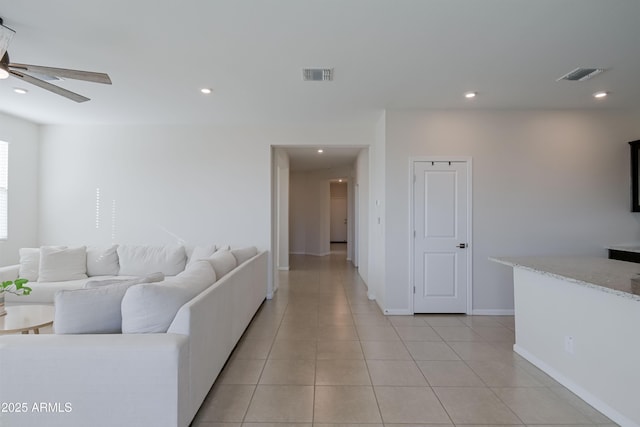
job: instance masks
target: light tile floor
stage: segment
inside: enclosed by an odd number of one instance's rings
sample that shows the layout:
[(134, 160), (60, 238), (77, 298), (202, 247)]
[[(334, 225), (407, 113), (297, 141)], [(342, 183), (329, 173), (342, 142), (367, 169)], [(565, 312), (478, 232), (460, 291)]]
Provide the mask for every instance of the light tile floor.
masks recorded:
[(281, 273), (280, 287), (274, 299), (264, 303), (239, 343), (194, 420), (192, 427), (276, 427), (285, 423), (287, 427), (359, 427), (406, 427), (418, 425), (532, 425), (541, 426), (564, 425), (616, 425), (541, 371), (513, 352), (514, 334), (514, 317), (447, 315), (383, 316), (376, 303), (368, 300), (365, 286), (352, 266), (345, 259), (345, 253), (339, 250), (326, 257), (292, 256), (291, 271)]

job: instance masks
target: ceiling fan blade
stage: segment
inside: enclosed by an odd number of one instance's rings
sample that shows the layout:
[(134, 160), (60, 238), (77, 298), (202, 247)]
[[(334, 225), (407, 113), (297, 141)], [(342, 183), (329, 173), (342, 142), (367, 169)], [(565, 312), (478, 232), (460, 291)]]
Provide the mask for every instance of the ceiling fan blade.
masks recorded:
[(89, 98), (83, 96), (36, 78), (10, 69), (10, 74), (15, 77), (32, 84), (77, 102), (84, 102), (90, 100)]
[(104, 84), (112, 84), (109, 76), (105, 73), (101, 73), (77, 70), (50, 67), (26, 64), (10, 63), (9, 67), (19, 72), (30, 72), (45, 75), (65, 78), (69, 79), (80, 80)]
[(0, 21), (0, 58), (2, 58), (7, 50), (10, 43), (15, 33), (15, 31), (1, 24)]

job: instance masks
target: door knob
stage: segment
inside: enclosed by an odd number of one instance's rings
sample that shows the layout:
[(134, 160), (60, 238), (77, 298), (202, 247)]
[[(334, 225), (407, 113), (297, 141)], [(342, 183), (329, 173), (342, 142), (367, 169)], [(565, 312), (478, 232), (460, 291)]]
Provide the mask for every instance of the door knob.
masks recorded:
[(468, 245), (465, 243), (461, 243), (456, 246), (459, 248), (467, 248)]

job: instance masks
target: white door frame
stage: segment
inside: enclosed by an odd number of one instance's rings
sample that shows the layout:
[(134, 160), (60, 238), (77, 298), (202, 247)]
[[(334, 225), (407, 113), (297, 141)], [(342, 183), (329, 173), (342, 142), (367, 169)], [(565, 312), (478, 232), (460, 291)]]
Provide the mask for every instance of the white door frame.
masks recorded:
[(466, 162), (467, 166), (467, 184), (468, 192), (467, 196), (468, 212), (468, 219), (467, 223), (468, 235), (466, 258), (468, 275), (466, 284), (467, 290), (467, 305), (466, 314), (471, 315), (473, 308), (473, 245), (472, 218), (473, 220), (472, 173), (472, 158), (465, 156), (417, 156), (409, 158), (409, 187), (409, 229), (407, 233), (409, 248), (409, 279), (408, 287), (410, 313), (415, 314), (414, 303), (414, 288), (415, 284), (414, 263), (414, 253), (415, 249), (414, 244), (414, 188), (415, 162)]

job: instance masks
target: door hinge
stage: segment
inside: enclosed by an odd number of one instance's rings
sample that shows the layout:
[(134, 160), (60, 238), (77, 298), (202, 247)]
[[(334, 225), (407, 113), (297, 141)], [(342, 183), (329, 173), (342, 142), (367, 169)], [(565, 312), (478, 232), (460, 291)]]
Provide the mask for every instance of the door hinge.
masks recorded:
[(416, 236), (416, 232), (414, 229), (413, 234), (414, 239)]
[(416, 176), (414, 173), (413, 178), (413, 182), (416, 183)]
[(417, 287), (413, 286), (413, 291), (414, 295), (416, 292), (416, 288)]

